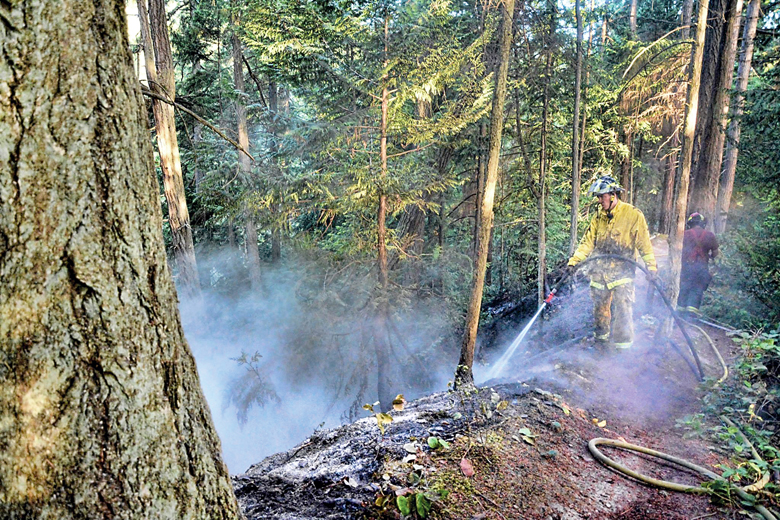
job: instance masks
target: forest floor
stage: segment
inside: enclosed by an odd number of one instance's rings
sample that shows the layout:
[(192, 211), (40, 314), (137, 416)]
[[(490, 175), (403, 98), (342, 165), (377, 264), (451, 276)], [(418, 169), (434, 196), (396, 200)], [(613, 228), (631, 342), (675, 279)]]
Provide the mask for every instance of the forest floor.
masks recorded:
[[(566, 305), (559, 307), (518, 352), (504, 373), (512, 376), (491, 381), (471, 390), (434, 394), (407, 404), (403, 409), (391, 413), (393, 420), (381, 431), (374, 416), (332, 430), (315, 432), (309, 439), (289, 451), (271, 456), (233, 479), (240, 506), (249, 520), (400, 518), (470, 519), (704, 519), (746, 518), (747, 512), (713, 505), (707, 497), (673, 492), (645, 485), (603, 466), (589, 453), (588, 442), (595, 437), (618, 439), (667, 453), (720, 473), (716, 466), (727, 461), (729, 455), (700, 437), (686, 438), (680, 421), (699, 412), (705, 388), (669, 342), (660, 345), (654, 340), (660, 301), (646, 302), (642, 276), (637, 277), (636, 343), (630, 350), (598, 349), (588, 341), (577, 339), (587, 327), (591, 316), (587, 292), (581, 288), (568, 293)], [(659, 479), (697, 485), (702, 478), (657, 459), (613, 448), (603, 448), (604, 453), (638, 472)], [(696, 341), (705, 374), (717, 380), (724, 372), (708, 343)], [(733, 359), (733, 341), (719, 329), (706, 329), (725, 360)], [(685, 346), (684, 338), (676, 331), (675, 343)]]

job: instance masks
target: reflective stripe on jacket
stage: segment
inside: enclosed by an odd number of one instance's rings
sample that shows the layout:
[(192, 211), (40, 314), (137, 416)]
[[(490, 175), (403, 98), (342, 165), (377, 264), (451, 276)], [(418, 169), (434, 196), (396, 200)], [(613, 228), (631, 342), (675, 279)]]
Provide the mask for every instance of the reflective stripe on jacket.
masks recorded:
[[(634, 260), (641, 257), (649, 270), (656, 271), (657, 269), (647, 224), (642, 212), (630, 204), (618, 200), (611, 212), (612, 218), (600, 207), (591, 222), (576, 251), (567, 264), (576, 265), (592, 254), (616, 254)], [(633, 279), (634, 266), (618, 260), (599, 262), (597, 271), (601, 271), (597, 284), (610, 285), (615, 286), (625, 282), (626, 278)]]

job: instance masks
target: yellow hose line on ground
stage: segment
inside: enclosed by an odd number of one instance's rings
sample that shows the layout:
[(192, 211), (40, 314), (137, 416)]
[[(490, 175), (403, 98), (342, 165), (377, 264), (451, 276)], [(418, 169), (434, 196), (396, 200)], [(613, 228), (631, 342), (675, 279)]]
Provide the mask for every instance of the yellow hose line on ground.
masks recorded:
[(598, 449), (598, 445), (605, 445), (637, 452), (663, 459), (706, 476), (713, 480), (721, 481), (729, 485), (740, 498), (754, 504), (754, 508), (767, 520), (779, 520), (770, 511), (763, 506), (755, 504), (755, 498), (742, 489), (732, 485), (720, 476), (706, 468), (697, 465), (685, 460), (654, 450), (625, 442), (604, 438), (594, 438), (589, 442), (588, 447), (591, 453), (599, 462), (641, 482), (658, 487), (675, 491), (699, 494), (711, 494), (710, 490), (700, 486), (693, 486), (655, 479), (629, 469), (608, 458)]

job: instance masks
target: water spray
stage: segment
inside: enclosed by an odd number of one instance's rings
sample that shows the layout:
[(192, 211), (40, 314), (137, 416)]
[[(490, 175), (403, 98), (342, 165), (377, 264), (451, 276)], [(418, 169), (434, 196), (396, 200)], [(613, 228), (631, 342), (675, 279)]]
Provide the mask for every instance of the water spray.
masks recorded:
[(490, 370), (487, 375), (487, 380), (493, 379), (503, 371), (509, 361), (525, 338), (531, 328), (546, 306), (551, 303), (559, 288), (569, 277), (573, 271), (567, 270), (558, 282), (555, 287), (551, 290), (529, 322), (525, 326), (506, 351)]
[(648, 269), (634, 260), (615, 254), (602, 254), (589, 257), (575, 266), (573, 270), (568, 269), (543, 301), (534, 315), (515, 339), (507, 350), (488, 372), (486, 380), (492, 379), (500, 374), (525, 338), (531, 328), (546, 306), (551, 303), (558, 290), (578, 268), (592, 261), (605, 258), (619, 260), (637, 267), (648, 276), (648, 280), (656, 289), (670, 312), (672, 317), (685, 338), (694, 359), (696, 367), (683, 356), (686, 361), (700, 381), (704, 381), (704, 372), (699, 357), (692, 340), (685, 327), (684, 322), (680, 317), (665, 294), (663, 286), (657, 278), (651, 277)]

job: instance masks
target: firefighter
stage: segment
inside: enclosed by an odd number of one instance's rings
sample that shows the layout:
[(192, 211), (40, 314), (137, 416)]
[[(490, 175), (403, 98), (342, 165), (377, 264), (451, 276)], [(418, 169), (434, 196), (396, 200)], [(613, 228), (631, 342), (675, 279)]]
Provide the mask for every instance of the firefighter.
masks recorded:
[(713, 233), (705, 229), (706, 221), (704, 216), (697, 212), (690, 215), (687, 221), (683, 241), (682, 262), (680, 286), (677, 310), (697, 315), (701, 315), (699, 309), (703, 295), (712, 279), (708, 266), (709, 260), (717, 257), (719, 247), (717, 239)]
[[(587, 194), (598, 198), (599, 207), (577, 249), (568, 262), (568, 269), (572, 270), (590, 255), (609, 254), (621, 256), (636, 261), (638, 252), (653, 277), (658, 273), (645, 217), (642, 212), (630, 204), (619, 200), (618, 193), (624, 190), (612, 176), (602, 176), (592, 183)], [(589, 269), (591, 294), (594, 306), (595, 338), (598, 345), (605, 345), (610, 342), (617, 348), (624, 349), (631, 348), (633, 340), (634, 265), (612, 258), (595, 259)]]

